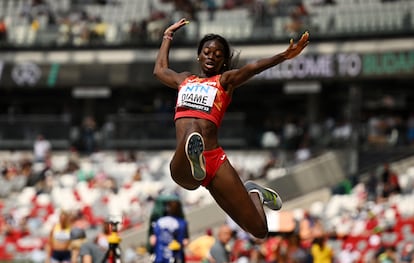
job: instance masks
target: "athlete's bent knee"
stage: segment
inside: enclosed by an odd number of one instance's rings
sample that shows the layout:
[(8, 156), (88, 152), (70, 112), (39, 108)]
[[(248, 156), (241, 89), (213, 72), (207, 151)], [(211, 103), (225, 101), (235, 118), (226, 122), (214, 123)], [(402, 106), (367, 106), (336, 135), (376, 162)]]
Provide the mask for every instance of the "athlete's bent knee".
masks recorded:
[(179, 171), (178, 172), (173, 169), (171, 163), (170, 166), (170, 171), (171, 177), (175, 183), (176, 183), (187, 190), (195, 190), (200, 187), (200, 183), (192, 179), (189, 179), (185, 178), (185, 174)]
[(251, 226), (249, 230), (248, 228), (248, 232), (251, 234), (255, 237), (261, 239), (266, 238), (268, 234), (268, 231), (267, 224), (263, 224), (261, 223), (259, 224), (254, 225), (256, 226)]
[(251, 234), (255, 237), (261, 239), (263, 239), (267, 237), (268, 233), (268, 231), (266, 227), (265, 229), (261, 229), (253, 232)]

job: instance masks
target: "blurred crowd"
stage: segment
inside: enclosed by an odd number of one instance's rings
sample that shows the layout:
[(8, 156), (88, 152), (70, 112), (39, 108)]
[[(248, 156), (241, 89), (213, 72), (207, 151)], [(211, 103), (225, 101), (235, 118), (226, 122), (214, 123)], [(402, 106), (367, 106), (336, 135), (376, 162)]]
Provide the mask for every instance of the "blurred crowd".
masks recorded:
[[(414, 211), (411, 204), (414, 200), (413, 189), (414, 178), (412, 174), (408, 183), (402, 176), (392, 169), (388, 163), (385, 163), (368, 177), (354, 185), (350, 184), (344, 184), (341, 193), (335, 193), (327, 203), (316, 202), (310, 207), (295, 209), (291, 211), (279, 212), (279, 221), (282, 226), (278, 229), (273, 229), (267, 239), (263, 240), (254, 239), (243, 231), (229, 219), (226, 224), (227, 228), (218, 228), (215, 238), (220, 241), (226, 252), (227, 260), (218, 262), (260, 262), (264, 263), (287, 262), (381, 262), (414, 262)], [(210, 253), (202, 256), (206, 259), (214, 257), (215, 253), (211, 243), (205, 242), (210, 249)], [(190, 244), (188, 248), (190, 256), (199, 255), (195, 246)], [(227, 233), (230, 228), (230, 235), (221, 233)]]
[[(27, 25), (30, 30), (25, 44), (34, 44), (37, 32), (48, 31), (53, 32), (58, 31), (57, 39), (39, 39), (38, 43), (54, 42), (49, 44), (60, 46), (81, 46), (111, 44), (111, 42), (118, 44), (137, 44), (158, 41), (162, 35), (163, 29), (179, 16), (195, 21), (199, 20), (199, 12), (209, 12), (208, 19), (213, 20), (217, 10), (229, 10), (241, 8), (248, 10), (251, 18), (260, 25), (270, 25), (272, 16), (277, 15), (291, 17), (284, 26), (284, 30), (292, 36), (296, 36), (300, 32), (302, 32), (308, 22), (308, 14), (302, 0), (289, 1), (283, 0), (270, 0), (266, 1), (248, 0), (228, 0), (224, 1), (208, 0), (161, 0), (150, 2), (146, 16), (139, 15), (135, 18), (124, 18), (124, 21), (111, 21), (101, 13), (91, 12), (86, 6), (91, 5), (117, 7), (129, 2), (117, 1), (75, 1), (69, 2), (69, 6), (60, 6), (50, 3), (46, 0), (32, 0), (24, 4), (13, 16), (0, 17), (0, 43), (7, 43), (8, 38), (15, 40), (11, 35), (16, 33), (12, 30), (15, 26)], [(146, 8), (144, 3), (141, 8)]]
[[(71, 227), (84, 229), (89, 240), (98, 244), (99, 233), (103, 232), (108, 215), (118, 215), (122, 222), (121, 230), (138, 229), (148, 220), (155, 206), (157, 197), (165, 193), (171, 193), (182, 201), (184, 212), (211, 202), (203, 192), (191, 192), (187, 195), (180, 191), (168, 177), (168, 167), (158, 164), (168, 164), (169, 154), (155, 153), (150, 157), (127, 152), (119, 152), (106, 157), (106, 153), (96, 152), (82, 158), (75, 152), (65, 152), (63, 156), (53, 152), (46, 139), (39, 136), (34, 144), (33, 153), (16, 152), (1, 158), (1, 189), (0, 210), (2, 214), (0, 225), (2, 242), (0, 246), (0, 258), (29, 259), (39, 263), (50, 254), (50, 235), (62, 214), (68, 215)], [(225, 235), (227, 245), (220, 249), (229, 258), (229, 262), (310, 262), (321, 254), (330, 255), (331, 262), (411, 262), (414, 237), (414, 195), (412, 191), (414, 183), (414, 170), (408, 168), (406, 173), (400, 174), (393, 170), (391, 164), (385, 163), (368, 176), (355, 183), (347, 181), (332, 190), (333, 196), (327, 203), (315, 202), (311, 207), (280, 213), (280, 222), (285, 222), (282, 230), (272, 230), (267, 240), (255, 240), (242, 231), (229, 220), (226, 224), (231, 230), (231, 235)], [(188, 236), (188, 244), (183, 245), (188, 262), (199, 262), (215, 255), (210, 250), (214, 243), (221, 236), (219, 228), (205, 231), (211, 237), (204, 239), (211, 247), (201, 249), (205, 254), (201, 255), (193, 242), (199, 238)], [(125, 251), (132, 262), (150, 257), (151, 252), (145, 244), (137, 244)], [(257, 172), (263, 171), (269, 160), (263, 160), (256, 168)], [(358, 259), (352, 261), (342, 261), (347, 253)]]
[[(141, 225), (148, 220), (157, 198), (166, 193), (172, 193), (181, 196), (183, 204), (187, 210), (213, 202), (203, 190), (183, 193), (168, 176), (168, 162), (171, 152), (135, 152), (131, 151), (103, 152), (96, 151), (89, 154), (81, 154), (75, 151), (54, 152), (46, 137), (39, 135), (33, 143), (33, 151), (0, 152), (0, 168), (1, 172), (0, 183), (0, 211), (2, 215), (0, 219), (0, 259), (32, 259), (33, 253), (37, 257), (46, 254), (49, 236), (62, 213), (68, 215), (71, 226), (79, 227), (86, 230), (86, 236), (93, 238), (102, 228), (102, 224), (106, 222), (108, 218), (114, 215), (122, 218), (121, 231), (133, 229), (140, 229)], [(258, 162), (264, 163), (265, 159)]]

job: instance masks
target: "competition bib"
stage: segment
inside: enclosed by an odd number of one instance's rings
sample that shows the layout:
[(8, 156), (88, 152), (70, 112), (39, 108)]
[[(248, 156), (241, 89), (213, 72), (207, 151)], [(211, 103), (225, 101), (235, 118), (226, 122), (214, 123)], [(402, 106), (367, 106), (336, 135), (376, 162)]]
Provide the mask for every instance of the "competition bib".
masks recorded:
[(213, 106), (217, 91), (215, 87), (210, 86), (203, 83), (188, 83), (181, 88), (178, 94), (177, 103), (177, 107), (184, 107), (205, 112), (209, 114)]

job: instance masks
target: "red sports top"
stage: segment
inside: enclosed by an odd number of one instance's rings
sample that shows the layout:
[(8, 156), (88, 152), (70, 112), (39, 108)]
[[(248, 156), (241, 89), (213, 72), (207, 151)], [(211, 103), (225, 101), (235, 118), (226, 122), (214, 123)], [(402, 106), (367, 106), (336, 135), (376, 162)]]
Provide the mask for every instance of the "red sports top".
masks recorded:
[(192, 74), (184, 80), (180, 85), (178, 89), (178, 95), (176, 105), (176, 111), (174, 120), (184, 117), (191, 117), (205, 119), (209, 120), (216, 124), (217, 127), (219, 127), (229, 104), (230, 104), (231, 99), (224, 90), (219, 81), (221, 75), (217, 75), (209, 78), (201, 78)]

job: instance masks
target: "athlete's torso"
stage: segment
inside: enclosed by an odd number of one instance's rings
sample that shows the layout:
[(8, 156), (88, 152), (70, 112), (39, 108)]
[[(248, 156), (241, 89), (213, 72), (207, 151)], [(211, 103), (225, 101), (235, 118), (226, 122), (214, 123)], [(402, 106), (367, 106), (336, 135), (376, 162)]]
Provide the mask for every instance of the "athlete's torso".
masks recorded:
[(63, 227), (59, 224), (56, 224), (53, 229), (52, 238), (53, 245), (53, 249), (58, 250), (67, 250), (71, 240), (70, 237), (70, 227)]
[(209, 120), (219, 127), (229, 104), (230, 104), (231, 98), (220, 84), (219, 80), (221, 75), (217, 75), (209, 78), (201, 78), (194, 75), (191, 75), (182, 82), (178, 89), (178, 94), (176, 106), (175, 120), (185, 117), (189, 117)]

